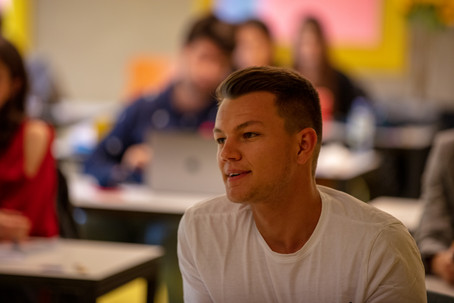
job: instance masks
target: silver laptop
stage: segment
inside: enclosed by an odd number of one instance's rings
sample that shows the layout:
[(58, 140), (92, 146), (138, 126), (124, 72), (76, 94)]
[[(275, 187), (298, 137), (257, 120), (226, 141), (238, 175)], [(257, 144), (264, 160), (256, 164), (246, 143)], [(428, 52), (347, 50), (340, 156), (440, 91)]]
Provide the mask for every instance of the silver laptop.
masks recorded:
[(196, 133), (179, 131), (152, 131), (147, 137), (147, 141), (150, 145), (153, 151), (152, 161), (145, 172), (145, 181), (153, 190), (160, 191), (170, 191), (220, 194), (225, 192), (225, 188), (222, 180), (222, 176), (217, 164), (216, 156), (217, 150), (217, 145), (212, 137), (206, 138)]

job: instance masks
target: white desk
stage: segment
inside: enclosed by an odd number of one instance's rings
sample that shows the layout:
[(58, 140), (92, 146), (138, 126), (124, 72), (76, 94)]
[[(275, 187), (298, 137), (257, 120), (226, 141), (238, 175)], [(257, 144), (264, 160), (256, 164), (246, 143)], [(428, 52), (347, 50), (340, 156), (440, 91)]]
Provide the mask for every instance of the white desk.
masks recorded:
[(422, 125), (418, 125), (408, 125), (396, 127), (378, 127), (376, 133), (375, 146), (379, 148), (388, 148), (411, 149), (421, 149), (430, 147), (437, 130), (438, 126), (434, 124)]
[[(414, 149), (420, 149), (430, 147), (438, 127), (435, 123), (408, 123), (398, 126), (379, 126), (375, 127), (374, 147), (378, 148)], [(323, 142), (347, 142), (347, 125), (348, 124), (336, 121), (324, 122), (323, 131)]]
[[(19, 285), (23, 286), (49, 289), (56, 294), (76, 294), (82, 298), (84, 302), (96, 302), (96, 298), (138, 277), (146, 277), (149, 284), (149, 290), (154, 290), (157, 272), (158, 260), (163, 254), (161, 247), (133, 244), (89, 241), (84, 240), (54, 239), (35, 238), (21, 246), (18, 251), (11, 243), (0, 243), (0, 284), (5, 285)], [(151, 292), (148, 301), (153, 302), (153, 296)]]
[(368, 203), (392, 215), (398, 219), (411, 231), (415, 231), (418, 226), (423, 210), (423, 203), (421, 200), (415, 199), (392, 197), (388, 197), (384, 196), (382, 197), (378, 197)]
[(322, 179), (349, 180), (362, 175), (379, 167), (381, 159), (378, 153), (374, 150), (361, 152), (354, 152), (343, 146), (332, 142), (331, 144), (323, 145), (320, 151), (316, 172), (316, 177)]
[(82, 175), (69, 176), (68, 180), (70, 199), (72, 203), (75, 207), (104, 210), (125, 211), (148, 213), (178, 215), (182, 215), (186, 209), (196, 203), (210, 198), (216, 195), (211, 194), (201, 194), (177, 192), (155, 192), (143, 185), (122, 184), (117, 189), (103, 189), (99, 188), (91, 177)]

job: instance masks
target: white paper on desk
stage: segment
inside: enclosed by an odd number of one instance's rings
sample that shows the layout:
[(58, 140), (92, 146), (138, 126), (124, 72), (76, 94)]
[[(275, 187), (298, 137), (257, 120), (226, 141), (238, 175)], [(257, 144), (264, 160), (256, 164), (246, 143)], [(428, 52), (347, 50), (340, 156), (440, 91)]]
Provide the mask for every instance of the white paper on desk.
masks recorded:
[(6, 262), (22, 260), (24, 257), (24, 253), (21, 251), (16, 249), (13, 243), (0, 243), (0, 262)]
[(21, 260), (30, 255), (39, 254), (40, 252), (47, 251), (54, 248), (56, 244), (55, 239), (46, 239), (42, 241), (38, 241), (34, 240), (22, 242), (18, 244), (11, 242), (6, 242), (0, 243), (0, 262), (14, 261)]

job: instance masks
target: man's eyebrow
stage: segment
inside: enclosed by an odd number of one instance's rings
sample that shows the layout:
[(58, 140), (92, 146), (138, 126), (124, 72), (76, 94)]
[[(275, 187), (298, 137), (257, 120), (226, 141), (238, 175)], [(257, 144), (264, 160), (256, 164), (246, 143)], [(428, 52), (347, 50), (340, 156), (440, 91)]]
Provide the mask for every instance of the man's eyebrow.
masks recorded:
[[(245, 128), (251, 125), (258, 124), (264, 125), (262, 124), (265, 124), (261, 121), (255, 120), (250, 120), (252, 121), (247, 121), (243, 123), (242, 123), (235, 127), (235, 131), (240, 131), (240, 130)], [(215, 127), (213, 130), (214, 133), (221, 133), (224, 132), (220, 129)]]

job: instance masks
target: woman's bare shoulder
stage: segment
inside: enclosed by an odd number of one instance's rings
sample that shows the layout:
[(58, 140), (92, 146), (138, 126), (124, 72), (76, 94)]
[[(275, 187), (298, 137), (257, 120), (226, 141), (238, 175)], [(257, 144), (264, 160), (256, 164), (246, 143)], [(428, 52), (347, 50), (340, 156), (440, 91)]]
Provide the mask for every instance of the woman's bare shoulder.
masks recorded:
[(43, 121), (35, 119), (26, 121), (24, 136), (24, 149), (25, 161), (24, 166), (25, 172), (27, 176), (32, 177), (36, 174), (43, 160), (47, 150), (49, 148), (49, 144), (52, 139), (52, 128), (48, 124)]

